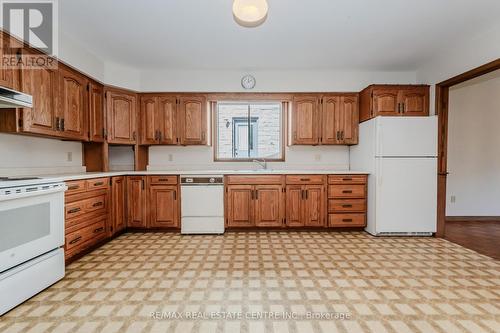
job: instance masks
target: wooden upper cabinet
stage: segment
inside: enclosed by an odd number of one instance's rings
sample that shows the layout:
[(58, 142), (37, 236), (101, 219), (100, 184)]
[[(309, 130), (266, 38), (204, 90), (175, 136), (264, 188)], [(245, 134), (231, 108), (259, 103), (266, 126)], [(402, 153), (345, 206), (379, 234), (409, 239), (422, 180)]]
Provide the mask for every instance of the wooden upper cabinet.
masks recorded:
[(160, 96), (158, 99), (158, 112), (160, 121), (159, 124), (159, 140), (161, 144), (166, 144), (170, 145), (179, 143), (179, 139), (177, 135), (177, 122), (176, 117), (177, 111), (176, 102), (176, 98), (171, 96)]
[[(0, 86), (10, 88), (14, 88), (14, 78), (15, 70), (5, 65), (3, 61), (0, 64)], [(0, 31), (0, 59), (7, 59), (10, 57), (15, 56), (15, 50), (12, 49), (10, 43), (11, 37), (7, 34)]]
[(145, 189), (146, 176), (127, 176), (127, 205), (128, 209), (127, 220), (127, 227), (143, 228), (147, 228), (147, 193)]
[(227, 192), (226, 202), (227, 206), (227, 225), (230, 227), (250, 227), (255, 226), (254, 217), (254, 208), (253, 201), (254, 195), (253, 186), (249, 185), (227, 185)]
[(178, 113), (180, 120), (180, 145), (207, 145), (207, 102), (205, 96), (183, 96), (179, 98), (178, 107), (179, 105)]
[(291, 136), (291, 141), (292, 145), (315, 145), (319, 144), (319, 121), (318, 114), (319, 100), (318, 96), (295, 96), (292, 103)]
[(150, 188), (149, 197), (148, 201), (150, 206), (149, 215), (149, 227), (154, 228), (167, 228), (178, 227), (179, 223), (177, 186), (151, 185)]
[(337, 140), (342, 144), (353, 145), (358, 143), (359, 116), (358, 101), (358, 96), (341, 96), (340, 99), (340, 117), (339, 126), (336, 131), (340, 132), (339, 135), (340, 140)]
[(340, 96), (325, 96), (322, 98), (321, 127), (322, 125), (321, 144), (337, 144), (339, 141), (339, 128), (342, 126), (341, 121), (341, 117)]
[(255, 205), (255, 225), (259, 227), (278, 227), (282, 226), (284, 205), (282, 194), (282, 185), (256, 185), (254, 190), (255, 196), (254, 195)]
[(21, 70), (21, 90), (26, 93), (32, 95), (33, 101), (33, 108), (23, 108), (22, 127), (22, 131), (35, 134), (54, 136), (61, 136), (61, 129), (57, 109), (57, 100), (59, 83), (57, 70), (49, 67), (33, 69), (26, 67)]
[(158, 98), (154, 96), (141, 96), (141, 105), (140, 109), (141, 117), (141, 144), (154, 144), (158, 143), (159, 139), (159, 126), (158, 103)]
[(88, 83), (86, 77), (60, 64), (59, 67), (59, 89), (58, 112), (57, 119), (59, 122), (59, 127), (65, 138), (80, 140), (84, 140), (88, 139), (87, 123), (88, 119), (87, 106), (87, 95)]
[(89, 85), (88, 103), (89, 121), (89, 140), (95, 142), (101, 142), (105, 141), (106, 137), (106, 118), (104, 112), (104, 94), (103, 87), (101, 84), (90, 82)]
[(429, 86), (425, 85), (372, 85), (364, 89), (360, 94), (360, 105), (359, 118), (361, 122), (377, 116), (429, 116)]
[(105, 96), (106, 100), (106, 107), (108, 134), (108, 142), (118, 144), (135, 144), (137, 139), (136, 116), (137, 99), (136, 94), (119, 90), (106, 90)]

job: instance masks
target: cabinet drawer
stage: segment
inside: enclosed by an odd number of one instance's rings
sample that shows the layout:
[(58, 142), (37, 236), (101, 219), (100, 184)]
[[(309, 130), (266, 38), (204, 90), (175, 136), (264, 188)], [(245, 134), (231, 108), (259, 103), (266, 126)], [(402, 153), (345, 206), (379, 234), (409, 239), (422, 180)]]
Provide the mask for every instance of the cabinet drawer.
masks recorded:
[(328, 177), (328, 184), (365, 184), (367, 181), (367, 176), (365, 175), (331, 175), (329, 176)]
[(109, 185), (109, 179), (107, 178), (98, 178), (94, 179), (86, 180), (87, 188), (88, 191), (104, 189), (107, 189)]
[(347, 212), (366, 212), (366, 199), (328, 199), (328, 213)]
[(70, 195), (83, 192), (86, 191), (86, 184), (85, 180), (78, 180), (76, 181), (70, 181), (66, 182), (66, 184), (68, 188), (66, 192), (65, 191), (65, 195)]
[(263, 185), (282, 184), (282, 179), (283, 179), (281, 175), (246, 175), (242, 176), (238, 175), (231, 175), (226, 177), (227, 184), (242, 185)]
[(328, 185), (328, 197), (333, 199), (342, 198), (365, 198), (366, 194), (365, 193), (365, 185)]
[(324, 184), (325, 178), (325, 176), (321, 175), (287, 175), (286, 178), (286, 184), (294, 185), (297, 184)]
[(107, 206), (106, 199), (106, 195), (101, 195), (96, 197), (84, 200), (84, 204), (85, 212), (88, 213), (97, 211), (102, 210), (103, 212), (106, 211)]
[(350, 213), (352, 214), (328, 214), (329, 227), (364, 227), (366, 224), (366, 216), (363, 212), (363, 214)]
[(65, 238), (66, 242), (65, 241), (66, 250), (70, 251), (75, 248), (80, 246), (95, 238), (99, 238), (106, 233), (105, 223), (106, 219), (104, 218), (95, 220), (95, 223), (93, 223), (88, 226), (74, 232), (67, 234)]
[(71, 203), (66, 204), (65, 207), (65, 218), (66, 220), (76, 218), (80, 216), (85, 213), (85, 202), (83, 199), (82, 201), (78, 201)]
[(163, 176), (159, 175), (161, 176), (151, 176), (149, 177), (150, 181), (151, 184), (170, 185), (176, 185), (178, 181), (177, 180), (177, 176)]

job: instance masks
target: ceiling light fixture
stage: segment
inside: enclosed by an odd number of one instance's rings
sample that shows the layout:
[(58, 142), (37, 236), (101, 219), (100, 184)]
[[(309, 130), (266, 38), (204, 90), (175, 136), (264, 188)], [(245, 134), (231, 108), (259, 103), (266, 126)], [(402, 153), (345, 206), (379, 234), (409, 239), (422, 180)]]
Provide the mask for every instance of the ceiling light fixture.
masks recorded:
[(266, 0), (234, 0), (233, 5), (233, 15), (236, 22), (240, 25), (246, 27), (256, 27), (262, 24), (266, 20), (268, 11), (268, 5)]

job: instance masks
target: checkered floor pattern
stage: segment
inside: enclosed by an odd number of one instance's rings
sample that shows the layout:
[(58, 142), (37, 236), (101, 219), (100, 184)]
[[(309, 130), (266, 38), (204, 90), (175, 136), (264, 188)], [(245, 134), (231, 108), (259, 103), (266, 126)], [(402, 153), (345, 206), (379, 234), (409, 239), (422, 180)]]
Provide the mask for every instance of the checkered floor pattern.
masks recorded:
[(0, 332), (241, 332), (419, 332), (423, 333), (442, 332), (500, 332), (500, 262), (441, 239), (427, 238), (375, 238), (363, 232), (234, 232), (219, 236), (184, 236), (168, 233), (127, 233), (68, 266), (64, 279), (0, 318)]

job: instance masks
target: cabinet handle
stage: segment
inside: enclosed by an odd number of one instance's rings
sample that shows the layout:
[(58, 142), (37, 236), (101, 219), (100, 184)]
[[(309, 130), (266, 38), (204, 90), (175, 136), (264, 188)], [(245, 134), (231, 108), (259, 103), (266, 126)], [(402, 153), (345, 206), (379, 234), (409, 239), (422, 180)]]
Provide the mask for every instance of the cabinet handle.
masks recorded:
[(346, 222), (351, 222), (354, 220), (350, 219), (344, 219), (341, 221)]
[(305, 191), (303, 190), (301, 190), (301, 199), (304, 200), (305, 196)]
[(162, 133), (159, 129), (158, 133), (159, 137), (159, 141), (162, 141)]
[(349, 194), (353, 193), (352, 192), (352, 190), (343, 190), (342, 193)]
[(159, 178), (158, 181), (162, 182), (166, 182), (170, 180), (167, 178)]
[(93, 204), (93, 207), (98, 207), (103, 205), (103, 202), (97, 202)]
[(96, 233), (100, 232), (104, 230), (104, 227), (100, 227), (96, 229), (95, 228), (94, 233)]
[(174, 200), (174, 201), (177, 200), (177, 192), (175, 191), (173, 192)]
[(60, 129), (60, 118), (58, 117), (56, 117), (56, 120), (55, 125), (56, 131), (59, 131)]
[(342, 181), (352, 181), (352, 178), (350, 177), (346, 178), (342, 178)]
[(133, 140), (136, 140), (136, 131), (133, 131), (132, 136)]
[(402, 103), (402, 113), (405, 113), (405, 103)]
[(104, 182), (100, 181), (102, 182), (97, 182), (92, 185), (94, 186), (100, 186), (104, 185)]
[(202, 135), (202, 140), (205, 140), (205, 133), (203, 130)]
[(255, 190), (255, 200), (258, 200), (258, 190)]
[(254, 190), (251, 190), (251, 200), (254, 200)]
[(341, 131), (341, 140), (344, 140), (344, 133), (345, 135), (344, 131)]
[(75, 190), (80, 188), (80, 186), (78, 185), (71, 185), (73, 186), (69, 186), (68, 189), (69, 190)]
[(296, 141), (297, 137), (297, 133), (298, 132), (294, 131), (294, 138)]
[(352, 208), (352, 204), (345, 204), (341, 206), (344, 208)]
[(310, 178), (301, 178), (300, 181), (310, 181)]
[(68, 214), (71, 214), (76, 213), (82, 210), (81, 209), (79, 206), (78, 208), (74, 208), (70, 210), (68, 210)]
[(339, 131), (337, 131), (336, 134), (336, 139), (339, 140)]
[(305, 190), (305, 198), (307, 201), (308, 197), (308, 190)]
[(78, 237), (69, 242), (69, 244), (74, 244), (81, 240), (82, 236), (78, 236)]
[(64, 118), (61, 118), (60, 123), (60, 127), (61, 131), (64, 131), (65, 129), (65, 122)]

